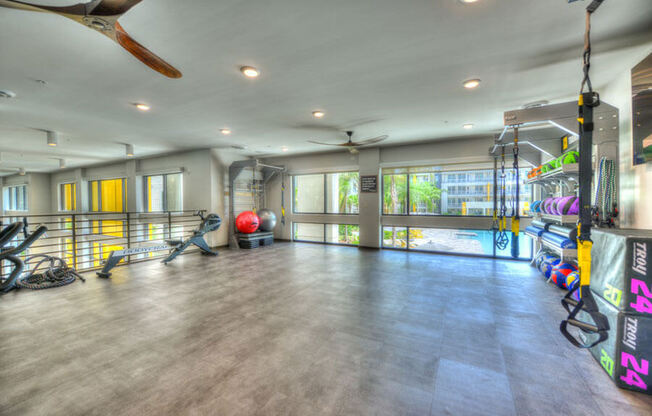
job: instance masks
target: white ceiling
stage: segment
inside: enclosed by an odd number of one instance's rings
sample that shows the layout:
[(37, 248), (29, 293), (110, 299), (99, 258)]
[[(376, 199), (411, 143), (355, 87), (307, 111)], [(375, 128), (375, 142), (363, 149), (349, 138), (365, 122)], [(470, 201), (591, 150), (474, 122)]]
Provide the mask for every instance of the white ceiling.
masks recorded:
[[(69, 167), (124, 159), (124, 143), (135, 143), (137, 156), (235, 144), (248, 146), (244, 154), (278, 154), (285, 145), (293, 152), (327, 151), (332, 149), (306, 143), (308, 139), (335, 141), (339, 131), (353, 127), (359, 139), (388, 133), (387, 144), (491, 133), (501, 128), (502, 112), (536, 100), (562, 101), (575, 98), (581, 75), (580, 61), (586, 1), (568, 5), (566, 0), (485, 0), (465, 5), (455, 0), (275, 0), (145, 0), (120, 19), (122, 26), (135, 38), (183, 72), (181, 80), (168, 79), (149, 69), (104, 36), (60, 16), (0, 8), (0, 87), (17, 93), (15, 100), (0, 99), (0, 169), (24, 167), (29, 171), (50, 171), (58, 168), (58, 158), (65, 158)], [(599, 88), (627, 69), (632, 56), (652, 47), (652, 2), (648, 0), (607, 0), (593, 19), (594, 52), (592, 80)], [(253, 65), (263, 72), (258, 80), (245, 79), (239, 72), (240, 65)], [(55, 148), (46, 147), (43, 130), (61, 132), (61, 144)], [(483, 80), (481, 87), (471, 92), (461, 87), (462, 80), (478, 77)], [(147, 102), (153, 109), (147, 114), (133, 109), (133, 102)], [(314, 120), (310, 113), (317, 108), (327, 112), (323, 120)], [(74, 1), (41, 0), (41, 4), (67, 5)], [(225, 126), (234, 131), (228, 139), (218, 133)], [(462, 130), (463, 123), (475, 123), (473, 131)]]

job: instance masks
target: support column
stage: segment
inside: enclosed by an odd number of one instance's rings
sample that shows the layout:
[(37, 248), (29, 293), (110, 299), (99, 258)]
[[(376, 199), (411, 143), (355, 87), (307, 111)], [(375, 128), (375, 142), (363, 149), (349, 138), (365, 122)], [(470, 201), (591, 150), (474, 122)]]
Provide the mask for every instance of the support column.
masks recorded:
[(361, 176), (374, 175), (378, 177), (378, 188), (376, 193), (360, 193), (359, 200), (359, 207), (360, 247), (380, 248), (380, 242), (381, 229), (380, 220), (380, 204), (382, 188), (382, 181), (380, 175), (380, 148), (372, 148), (370, 149), (361, 149), (359, 155), (359, 172)]
[(127, 212), (138, 212), (137, 184), (136, 182), (137, 160), (131, 160), (126, 161), (126, 172), (127, 194)]

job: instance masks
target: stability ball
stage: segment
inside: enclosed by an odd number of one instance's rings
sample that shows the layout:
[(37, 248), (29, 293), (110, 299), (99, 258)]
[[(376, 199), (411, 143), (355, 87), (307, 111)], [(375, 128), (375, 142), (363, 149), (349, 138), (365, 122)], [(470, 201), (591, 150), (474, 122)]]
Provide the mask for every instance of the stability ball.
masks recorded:
[(235, 225), (238, 231), (245, 234), (249, 234), (255, 232), (258, 228), (260, 224), (260, 218), (254, 212), (250, 211), (244, 211), (237, 216)]
[(276, 215), (272, 210), (266, 209), (261, 209), (258, 213), (260, 220), (260, 225), (259, 229), (266, 232), (273, 231), (276, 225), (277, 221)]

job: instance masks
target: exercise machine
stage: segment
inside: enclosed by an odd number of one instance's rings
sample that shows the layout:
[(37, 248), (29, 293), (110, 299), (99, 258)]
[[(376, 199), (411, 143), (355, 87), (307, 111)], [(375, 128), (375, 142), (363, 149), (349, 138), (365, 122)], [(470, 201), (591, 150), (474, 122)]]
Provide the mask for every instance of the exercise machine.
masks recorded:
[(222, 220), (217, 214), (209, 214), (205, 216), (199, 210), (195, 215), (200, 217), (201, 222), (197, 229), (193, 231), (192, 235), (185, 240), (178, 239), (170, 240), (165, 240), (166, 245), (160, 245), (145, 247), (136, 247), (112, 251), (107, 258), (101, 271), (97, 272), (98, 277), (109, 278), (111, 275), (110, 271), (122, 261), (127, 256), (165, 250), (170, 250), (169, 254), (161, 262), (167, 264), (172, 261), (189, 247), (193, 245), (199, 248), (202, 254), (217, 256), (219, 253), (211, 249), (204, 238), (204, 234), (217, 230), (221, 226)]
[[(19, 256), (22, 252), (26, 250), (48, 230), (44, 225), (38, 228), (34, 232), (30, 234), (27, 229), (24, 222), (15, 222), (0, 230), (0, 266), (6, 261), (12, 264), (13, 268), (7, 277), (0, 277), (0, 292), (5, 293), (16, 287), (16, 282), (21, 275), (25, 266), (24, 262)], [(8, 245), (20, 232), (24, 232), (24, 240), (15, 246)]]

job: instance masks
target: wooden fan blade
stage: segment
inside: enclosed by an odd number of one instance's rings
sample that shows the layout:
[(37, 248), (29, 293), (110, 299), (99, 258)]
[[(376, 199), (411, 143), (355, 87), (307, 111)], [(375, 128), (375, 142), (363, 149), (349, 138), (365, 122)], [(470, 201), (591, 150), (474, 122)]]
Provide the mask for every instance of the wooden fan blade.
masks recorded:
[(132, 38), (122, 27), (117, 21), (115, 24), (115, 39), (121, 46), (146, 65), (152, 69), (170, 78), (182, 78), (182, 73), (149, 50)]
[(110, 16), (121, 15), (125, 13), (133, 7), (141, 2), (143, 0), (97, 0), (92, 3), (97, 3), (97, 5), (91, 5), (90, 10), (88, 14), (98, 16)]
[(384, 135), (383, 136), (379, 136), (375, 138), (368, 139), (360, 141), (354, 142), (356, 146), (362, 146), (377, 143), (381, 141), (385, 140), (390, 136)]
[(83, 16), (87, 13), (86, 4), (82, 3), (68, 6), (51, 6), (34, 4), (12, 0), (0, 0), (0, 7), (10, 8), (29, 11), (44, 12), (49, 12), (61, 14), (65, 14)]
[(347, 144), (337, 144), (321, 142), (312, 140), (308, 140), (309, 143), (318, 144), (318, 145), (335, 146), (342, 146)]

